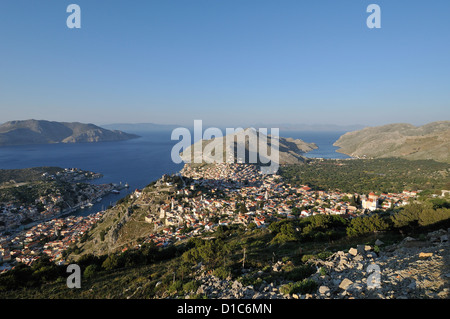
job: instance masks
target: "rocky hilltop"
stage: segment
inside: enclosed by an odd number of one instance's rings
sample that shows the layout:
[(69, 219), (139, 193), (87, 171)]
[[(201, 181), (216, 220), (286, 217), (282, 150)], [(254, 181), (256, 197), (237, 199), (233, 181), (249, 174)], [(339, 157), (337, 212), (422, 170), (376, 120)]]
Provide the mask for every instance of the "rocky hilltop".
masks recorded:
[[(201, 154), (204, 162), (206, 157), (211, 163), (216, 156), (214, 150), (222, 150), (221, 159), (225, 161), (227, 154), (233, 154), (234, 158), (232, 160), (235, 162), (256, 163), (249, 160), (253, 157), (257, 159), (257, 164), (261, 162), (266, 163), (270, 161), (270, 150), (272, 143), (272, 135), (265, 135), (253, 128), (247, 128), (223, 137), (214, 138), (209, 140), (201, 140), (192, 145), (182, 153), (181, 158), (186, 162), (197, 163), (201, 162)], [(279, 156), (279, 164), (296, 164), (304, 162), (304, 154), (319, 147), (314, 143), (307, 143), (299, 139), (285, 138), (280, 136), (278, 144)], [(269, 154), (265, 154), (259, 150), (259, 146), (255, 147), (259, 142), (265, 139)], [(245, 150), (245, 159), (239, 157), (239, 149)], [(202, 154), (195, 152), (201, 142)], [(228, 145), (227, 139), (234, 141)], [(257, 141), (251, 145), (249, 141)]]
[(442, 162), (450, 163), (450, 121), (440, 121), (431, 123), (418, 127), (408, 124), (392, 124), (376, 127), (370, 127), (360, 130), (346, 133), (337, 140), (334, 145), (340, 147), (339, 152), (349, 155), (353, 157), (365, 158), (397, 157), (417, 160), (430, 159)]
[(85, 124), (76, 122), (72, 123), (64, 122), (57, 122), (41, 120), (32, 120), (14, 121), (6, 122), (0, 126), (0, 146), (13, 145), (39, 144), (60, 143), (79, 143), (92, 142), (115, 141), (128, 140), (139, 136), (126, 133), (118, 130), (113, 131), (102, 128), (92, 124)]
[[(359, 245), (346, 251), (337, 251), (325, 260), (309, 260), (316, 266), (317, 272), (306, 279), (316, 282), (316, 289), (308, 293), (286, 293), (286, 288), (293, 283), (285, 279), (276, 283), (267, 283), (259, 279), (260, 285), (244, 285), (238, 281), (223, 280), (212, 275), (200, 271), (197, 278), (201, 283), (196, 293), (203, 294), (208, 298), (229, 299), (239, 298), (248, 299), (428, 299), (448, 299), (450, 295), (450, 246), (448, 240), (450, 230), (441, 229), (430, 233), (422, 238), (405, 237), (401, 242), (386, 246), (381, 240), (377, 240), (375, 246)], [(271, 270), (275, 272), (282, 272), (286, 265), (281, 260), (273, 265)], [(264, 272), (260, 271), (255, 275), (263, 277)]]

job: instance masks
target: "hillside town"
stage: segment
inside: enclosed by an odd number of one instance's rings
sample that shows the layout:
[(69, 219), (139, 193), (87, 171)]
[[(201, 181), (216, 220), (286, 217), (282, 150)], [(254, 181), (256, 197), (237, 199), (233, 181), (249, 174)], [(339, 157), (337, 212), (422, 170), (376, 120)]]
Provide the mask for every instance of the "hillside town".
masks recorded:
[[(42, 173), (42, 181), (62, 182), (63, 186), (53, 187), (51, 193), (35, 198), (33, 203), (23, 203), (16, 201), (0, 202), (0, 271), (6, 271), (10, 269), (18, 262), (30, 265), (43, 254), (48, 255), (53, 262), (64, 263), (63, 253), (100, 219), (104, 212), (99, 212), (85, 217), (81, 216), (73, 216), (72, 214), (82, 209), (89, 208), (104, 197), (120, 188), (117, 184), (96, 184), (84, 183), (83, 181), (101, 178), (101, 174), (74, 168), (67, 168), (55, 174)], [(68, 199), (62, 192), (70, 192), (72, 198)], [(31, 187), (41, 187), (40, 184), (34, 185)]]
[(63, 253), (73, 244), (77, 242), (95, 223), (101, 219), (103, 212), (99, 212), (94, 214), (86, 216), (70, 216), (63, 218), (57, 218), (44, 222), (40, 223), (25, 231), (20, 232), (12, 236), (4, 235), (0, 236), (0, 262), (4, 262), (0, 268), (0, 272), (6, 271), (10, 269), (18, 262), (28, 265), (32, 264), (43, 254), (49, 256), (50, 260), (60, 264), (64, 263)]
[[(21, 202), (17, 200), (11, 200), (4, 202), (0, 202), (0, 233), (13, 230), (17, 228), (22, 228), (35, 223), (72, 213), (77, 210), (92, 206), (95, 202), (100, 201), (102, 197), (117, 189), (117, 185), (111, 184), (98, 184), (82, 183), (82, 181), (90, 180), (100, 178), (101, 174), (74, 168), (67, 168), (52, 175), (45, 173), (42, 174), (42, 181), (55, 181), (50, 192), (45, 193), (29, 202)], [(38, 189), (43, 188), (42, 184), (37, 183), (26, 186), (29, 188), (22, 191), (26, 192), (33, 188)]]
[[(171, 187), (173, 191), (172, 196), (157, 208), (148, 212), (143, 221), (154, 226), (154, 232), (133, 249), (152, 241), (158, 247), (164, 247), (182, 240), (215, 231), (217, 227), (239, 224), (249, 228), (263, 228), (276, 221), (283, 219), (301, 218), (319, 214), (335, 214), (347, 218), (351, 218), (404, 205), (417, 196), (417, 192), (405, 191), (401, 193), (375, 194), (342, 193), (334, 191), (315, 191), (308, 186), (294, 187), (284, 182), (280, 175), (263, 175), (257, 166), (246, 164), (223, 164), (193, 166), (187, 165), (177, 174), (171, 176), (165, 175), (155, 182), (155, 187)], [(104, 211), (86, 217), (76, 216), (57, 218), (61, 211), (54, 208), (61, 198), (57, 196), (36, 199), (36, 203), (41, 202), (46, 210), (38, 213), (36, 207), (15, 206), (11, 204), (3, 204), (0, 217), (8, 225), (12, 225), (10, 218), (18, 221), (25, 216), (38, 221), (44, 217), (56, 216), (46, 221), (37, 222), (29, 229), (0, 237), (0, 259), (3, 263), (1, 270), (6, 271), (18, 262), (30, 265), (42, 254), (49, 256), (52, 261), (64, 265), (64, 251), (77, 241), (102, 218)], [(90, 185), (84, 188), (87, 202), (91, 202), (100, 196), (111, 191), (112, 185)], [(132, 195), (135, 205), (140, 205), (142, 196), (146, 190), (136, 189)], [(80, 205), (86, 201), (80, 201)]]
[[(228, 226), (234, 224), (240, 224), (250, 228), (265, 228), (272, 222), (287, 218), (301, 218), (319, 214), (333, 214), (348, 218), (374, 213), (405, 205), (419, 194), (415, 191), (404, 191), (400, 193), (386, 193), (376, 194), (372, 192), (368, 194), (344, 193), (333, 191), (315, 191), (308, 186), (294, 187), (284, 182), (280, 175), (262, 175), (257, 166), (246, 164), (234, 164), (224, 163), (194, 167), (187, 164), (176, 177), (181, 179), (175, 195), (163, 204), (155, 211), (150, 211), (145, 218), (146, 222), (154, 225), (155, 232), (143, 242), (147, 243), (153, 241), (159, 247), (164, 247), (174, 242), (207, 232), (212, 232), (219, 226)], [(165, 175), (158, 181), (156, 185), (172, 186), (175, 178)], [(138, 199), (142, 194), (144, 190), (136, 190), (134, 196)]]

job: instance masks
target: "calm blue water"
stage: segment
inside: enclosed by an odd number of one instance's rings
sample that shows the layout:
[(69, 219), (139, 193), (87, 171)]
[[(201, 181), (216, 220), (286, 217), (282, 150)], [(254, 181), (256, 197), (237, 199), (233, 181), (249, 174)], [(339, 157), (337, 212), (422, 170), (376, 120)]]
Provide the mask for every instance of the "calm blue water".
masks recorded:
[(306, 157), (311, 158), (340, 159), (351, 158), (344, 154), (335, 151), (339, 148), (334, 146), (333, 147), (333, 143), (338, 140), (340, 136), (347, 132), (327, 132), (305, 131), (280, 131), (280, 136), (286, 137), (291, 137), (295, 139), (300, 139), (306, 142), (311, 143), (317, 143), (318, 149), (312, 151), (305, 154)]
[(90, 208), (77, 212), (81, 215), (85, 215), (99, 211), (114, 203), (128, 193), (133, 191), (137, 188), (143, 188), (151, 182), (159, 178), (164, 174), (171, 174), (180, 170), (183, 165), (173, 163), (170, 156), (172, 147), (177, 142), (170, 139), (171, 132), (136, 132), (141, 138), (124, 141), (114, 142), (68, 144), (52, 144), (4, 147), (0, 147), (0, 168), (4, 169), (46, 166), (56, 166), (64, 168), (74, 167), (104, 174), (103, 178), (91, 182), (96, 184), (109, 183), (128, 183), (131, 188), (122, 190), (120, 195), (110, 194)]
[[(170, 174), (178, 172), (183, 165), (174, 163), (171, 159), (171, 149), (178, 141), (171, 141), (171, 131), (161, 132), (129, 132), (139, 134), (141, 138), (118, 142), (89, 143), (73, 144), (54, 144), (0, 147), (0, 168), (5, 169), (45, 166), (56, 166), (64, 168), (74, 167), (104, 174), (103, 178), (91, 182), (94, 183), (128, 183), (131, 188), (123, 190), (120, 195), (109, 194), (103, 200), (92, 207), (78, 212), (77, 214), (84, 215), (96, 212), (114, 203), (128, 193), (133, 191), (137, 188), (143, 188), (151, 182), (159, 178), (164, 174)], [(315, 142), (320, 148), (305, 155), (309, 157), (338, 158), (345, 158), (349, 156), (334, 152), (337, 148), (332, 145), (343, 132), (300, 132), (286, 131), (279, 134), (285, 137), (299, 138), (307, 142)]]

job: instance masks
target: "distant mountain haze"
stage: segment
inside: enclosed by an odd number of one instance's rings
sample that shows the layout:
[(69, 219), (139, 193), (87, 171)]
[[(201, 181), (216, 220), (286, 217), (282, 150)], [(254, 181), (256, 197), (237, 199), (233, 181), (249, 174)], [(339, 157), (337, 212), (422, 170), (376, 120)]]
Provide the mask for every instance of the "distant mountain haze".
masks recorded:
[(416, 160), (423, 159), (432, 159), (437, 161), (450, 163), (450, 121), (438, 121), (417, 127), (413, 125), (403, 123), (386, 125), (375, 127), (368, 127), (361, 130), (347, 133), (341, 136), (333, 145), (340, 147), (337, 151), (353, 157), (381, 158), (382, 157), (397, 157)]
[[(306, 124), (300, 123), (296, 124), (284, 123), (257, 123), (255, 124), (251, 123), (246, 125), (228, 125), (224, 124), (216, 125), (205, 125), (217, 127), (220, 129), (241, 127), (268, 128), (278, 128), (282, 131), (337, 131), (335, 132), (353, 131), (362, 129), (367, 126), (358, 124), (352, 125), (319, 124)], [(169, 124), (143, 123), (115, 123), (111, 124), (98, 124), (103, 128), (134, 132), (145, 131), (172, 130), (178, 127), (184, 127), (191, 129), (193, 125)]]
[(75, 122), (71, 123), (65, 122), (57, 122), (42, 120), (32, 120), (11, 121), (0, 125), (0, 146), (13, 145), (41, 144), (60, 143), (86, 143), (110, 141), (117, 141), (126, 140), (139, 137), (137, 135), (131, 134), (116, 130), (108, 130), (97, 126), (93, 124), (86, 124)]
[(112, 123), (114, 124), (109, 124), (99, 125), (103, 128), (111, 130), (132, 131), (137, 131), (135, 132), (144, 131), (155, 131), (168, 130), (172, 130), (178, 127), (180, 127), (180, 125), (161, 124), (147, 123)]

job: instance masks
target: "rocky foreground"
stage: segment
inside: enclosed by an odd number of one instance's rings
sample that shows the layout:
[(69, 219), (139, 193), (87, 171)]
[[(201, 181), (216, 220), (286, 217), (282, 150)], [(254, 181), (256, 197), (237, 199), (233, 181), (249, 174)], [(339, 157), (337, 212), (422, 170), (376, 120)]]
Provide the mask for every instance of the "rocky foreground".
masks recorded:
[[(317, 290), (309, 294), (282, 294), (283, 288), (290, 281), (282, 281), (275, 284), (262, 282), (258, 287), (242, 285), (239, 281), (222, 280), (210, 274), (199, 274), (198, 279), (201, 283), (196, 293), (204, 295), (208, 298), (241, 299), (365, 299), (448, 299), (450, 295), (450, 246), (448, 240), (450, 233), (450, 228), (446, 231), (442, 229), (431, 233), (420, 240), (408, 237), (398, 244), (386, 246), (381, 241), (377, 240), (376, 244), (378, 248), (376, 253), (373, 246), (359, 245), (355, 248), (351, 248), (348, 252), (338, 251), (325, 260), (311, 260), (317, 266), (317, 272), (308, 278), (317, 282)], [(282, 271), (283, 262), (277, 262), (273, 267), (272, 271)]]

